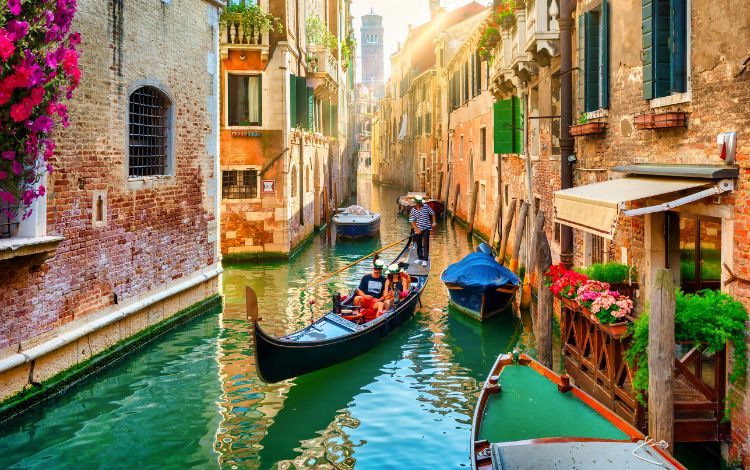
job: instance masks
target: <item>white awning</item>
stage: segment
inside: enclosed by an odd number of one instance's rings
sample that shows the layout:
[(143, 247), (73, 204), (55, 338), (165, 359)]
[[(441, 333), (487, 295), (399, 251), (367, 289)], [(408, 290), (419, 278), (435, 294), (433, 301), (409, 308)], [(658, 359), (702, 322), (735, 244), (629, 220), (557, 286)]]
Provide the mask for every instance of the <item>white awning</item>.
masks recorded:
[[(610, 239), (613, 238), (619, 215), (633, 216), (668, 210), (672, 208), (717, 194), (733, 190), (732, 180), (710, 181), (704, 179), (672, 178), (627, 177), (558, 191), (554, 194), (555, 222), (569, 226)], [(695, 188), (703, 188), (704, 190), (668, 203), (625, 211), (625, 203)]]

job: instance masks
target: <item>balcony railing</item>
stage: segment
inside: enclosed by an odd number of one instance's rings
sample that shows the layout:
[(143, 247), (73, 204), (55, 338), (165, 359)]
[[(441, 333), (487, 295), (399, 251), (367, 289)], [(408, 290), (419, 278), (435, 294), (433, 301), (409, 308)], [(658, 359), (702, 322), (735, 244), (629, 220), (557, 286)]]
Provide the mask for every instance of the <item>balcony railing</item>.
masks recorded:
[(544, 51), (551, 57), (558, 54), (559, 44), (559, 0), (528, 0), (526, 6), (526, 41), (525, 48), (527, 52), (534, 54)]
[(239, 14), (233, 19), (221, 23), (220, 28), (220, 37), (219, 41), (221, 47), (222, 59), (228, 58), (228, 51), (232, 49), (239, 50), (256, 50), (261, 52), (263, 61), (268, 59), (269, 33), (267, 30), (262, 30), (252, 25), (244, 25)]

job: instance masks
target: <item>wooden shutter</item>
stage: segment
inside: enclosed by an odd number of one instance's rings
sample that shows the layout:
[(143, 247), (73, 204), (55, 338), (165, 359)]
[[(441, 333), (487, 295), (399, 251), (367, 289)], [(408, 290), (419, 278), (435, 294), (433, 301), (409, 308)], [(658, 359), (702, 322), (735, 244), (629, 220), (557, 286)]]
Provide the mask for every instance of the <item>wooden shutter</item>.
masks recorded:
[(670, 42), (671, 48), (671, 92), (683, 92), (687, 91), (686, 62), (687, 38), (687, 25), (686, 0), (670, 0), (671, 20), (671, 38)]
[(463, 102), (464, 102), (468, 101), (469, 97), (469, 65), (467, 60), (464, 64), (464, 77), (463, 98)]
[(654, 96), (655, 98), (667, 96), (671, 93), (671, 58), (670, 36), (671, 32), (670, 5), (670, 0), (654, 0), (654, 60), (655, 74), (654, 78), (655, 82)]
[(494, 143), (493, 145), (494, 153), (499, 154), (509, 154), (514, 152), (513, 139), (513, 107), (512, 100), (500, 100), (494, 103), (493, 110)]
[(586, 112), (599, 110), (599, 101), (600, 95), (599, 90), (600, 66), (599, 49), (600, 41), (599, 16), (599, 12), (590, 11), (584, 13), (585, 45), (585, 108)]
[(476, 73), (475, 77), (476, 91), (476, 95), (479, 95), (482, 89), (482, 61), (480, 55), (478, 51), (476, 51), (475, 54)]
[(649, 100), (654, 98), (654, 86), (655, 82), (654, 63), (654, 7), (653, 0), (642, 0), (642, 32), (643, 88), (643, 98)]
[(331, 128), (332, 136), (337, 137), (338, 137), (338, 106), (332, 104), (331, 107)]
[(582, 114), (585, 110), (585, 56), (584, 49), (585, 51), (584, 17), (580, 15), (578, 19), (577, 38), (577, 56), (578, 60), (577, 85), (577, 96), (578, 112)]
[(312, 132), (316, 130), (315, 127), (315, 116), (314, 89), (311, 87), (307, 87), (306, 98), (307, 96), (307, 129)]
[(524, 153), (524, 134), (523, 130), (524, 126), (524, 116), (520, 98), (516, 96), (512, 96), (513, 118), (512, 122), (513, 142), (513, 153), (520, 154)]
[(297, 99), (296, 94), (297, 90), (296, 85), (296, 76), (291, 73), (289, 77), (290, 103), (290, 128), (296, 128), (298, 123), (297, 120)]
[(298, 126), (305, 127), (308, 125), (308, 105), (306, 79), (305, 77), (297, 77), (297, 81), (296, 85), (297, 91), (297, 122)]
[(325, 100), (322, 104), (322, 119), (321, 119), (323, 127), (323, 131), (324, 135), (330, 136), (332, 135), (331, 130), (331, 106), (329, 100)]
[(609, 55), (609, 28), (610, 6), (608, 0), (602, 0), (601, 21), (600, 72), (600, 104), (601, 108), (608, 108), (609, 106)]

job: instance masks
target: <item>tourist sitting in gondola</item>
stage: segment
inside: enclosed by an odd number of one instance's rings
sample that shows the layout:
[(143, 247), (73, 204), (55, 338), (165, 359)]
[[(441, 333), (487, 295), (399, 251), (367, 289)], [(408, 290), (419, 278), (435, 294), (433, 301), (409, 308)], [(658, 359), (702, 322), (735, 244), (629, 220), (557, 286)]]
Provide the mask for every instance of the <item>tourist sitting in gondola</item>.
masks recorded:
[(384, 303), (384, 310), (388, 310), (392, 308), (397, 301), (408, 296), (410, 285), (410, 278), (397, 263), (387, 267), (386, 274), (387, 279), (386, 290), (386, 299)]
[(383, 312), (385, 307), (384, 302), (386, 299), (386, 278), (382, 275), (384, 264), (381, 260), (375, 260), (373, 267), (373, 272), (364, 276), (361, 280), (354, 299), (354, 305), (364, 310), (374, 310), (377, 317)]

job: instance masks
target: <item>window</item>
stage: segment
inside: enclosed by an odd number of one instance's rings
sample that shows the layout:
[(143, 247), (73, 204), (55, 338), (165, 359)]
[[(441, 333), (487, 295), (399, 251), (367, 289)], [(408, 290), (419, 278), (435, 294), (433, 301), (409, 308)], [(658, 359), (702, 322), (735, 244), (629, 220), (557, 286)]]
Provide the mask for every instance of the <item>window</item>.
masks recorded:
[[(553, 75), (551, 82), (551, 106), (552, 116), (561, 116), (561, 111), (560, 95), (561, 89), (561, 77)], [(559, 117), (555, 118), (551, 118), (551, 153), (553, 156), (557, 156), (561, 155), (560, 141), (561, 129), (561, 122)]]
[(431, 133), (431, 128), (432, 124), (431, 113), (427, 112), (425, 116), (425, 131), (426, 135), (430, 135)]
[(170, 170), (169, 157), (171, 149), (170, 137), (172, 121), (171, 114), (171, 103), (168, 97), (157, 88), (150, 86), (145, 86), (136, 89), (129, 97), (129, 150), (128, 171), (129, 177), (138, 177), (168, 175)]
[(608, 0), (603, 0), (600, 6), (584, 13), (579, 19), (578, 36), (579, 80), (579, 101), (580, 109), (586, 112), (595, 111), (602, 108), (608, 108), (609, 90), (608, 78), (609, 74), (608, 52), (609, 32), (609, 7)]
[(643, 94), (645, 99), (653, 99), (687, 91), (687, 86), (688, 10), (687, 0), (643, 0), (642, 36), (643, 46)]
[(482, 62), (481, 57), (478, 51), (475, 51), (474, 55), (475, 69), (474, 81), (475, 85), (475, 96), (479, 95), (481, 91), (482, 79)]
[(531, 117), (528, 124), (529, 126), (529, 135), (530, 155), (535, 156), (540, 156), (540, 129), (541, 121), (537, 118), (540, 116), (539, 105), (539, 96), (538, 87), (534, 87), (530, 89), (529, 100), (529, 113)]
[(486, 183), (482, 181), (478, 184), (479, 192), (478, 196), (480, 207), (482, 208), (486, 208)]
[(459, 157), (462, 162), (464, 158), (464, 136), (462, 135), (461, 134), (460, 138)]
[(506, 205), (508, 205), (510, 201), (509, 200), (509, 184), (505, 184), (504, 187), (504, 201)]
[(463, 98), (462, 100), (464, 103), (468, 101), (469, 97), (469, 64), (466, 60), (463, 67)]
[(262, 113), (262, 80), (260, 75), (248, 75), (228, 74), (228, 101), (227, 106), (228, 117), (227, 122), (228, 126), (260, 126)]
[(585, 245), (584, 264), (588, 266), (599, 263), (604, 263), (606, 260), (605, 239), (602, 237), (588, 233), (585, 233)]
[(484, 127), (480, 128), (480, 157), (481, 161), (485, 161), (487, 160), (486, 149), (486, 129), (487, 128)]
[(705, 289), (721, 290), (721, 284), (722, 260), (721, 262), (722, 233), (721, 219), (673, 212), (667, 212), (666, 217), (666, 234), (668, 251), (667, 260), (667, 267), (671, 268), (680, 287), (686, 292), (692, 293)]
[(251, 169), (247, 170), (234, 170), (222, 172), (222, 199), (255, 199), (259, 197), (258, 185), (259, 171), (256, 169)]
[(510, 99), (496, 101), (493, 107), (494, 141), (494, 153), (501, 154), (519, 154), (523, 153), (523, 117), (520, 100), (519, 98), (514, 96)]

